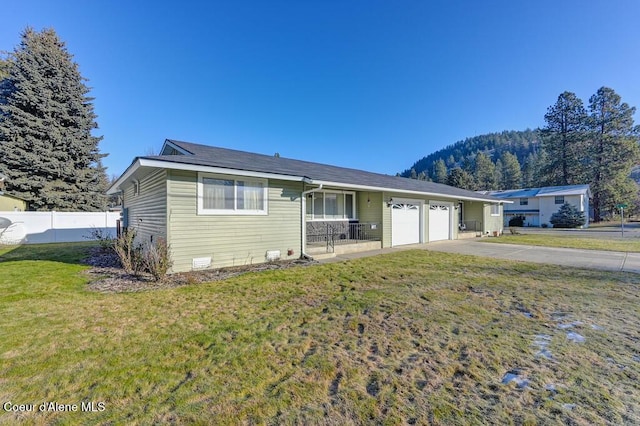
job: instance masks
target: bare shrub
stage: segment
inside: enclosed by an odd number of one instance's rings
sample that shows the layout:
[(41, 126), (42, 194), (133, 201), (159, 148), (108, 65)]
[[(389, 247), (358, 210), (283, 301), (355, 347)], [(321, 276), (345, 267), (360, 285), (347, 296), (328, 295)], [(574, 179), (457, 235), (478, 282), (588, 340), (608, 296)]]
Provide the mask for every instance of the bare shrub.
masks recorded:
[(150, 273), (155, 281), (161, 281), (166, 275), (173, 263), (170, 252), (170, 248), (165, 239), (159, 237), (156, 242), (148, 244), (145, 249), (143, 255), (143, 263), (146, 271)]
[(136, 234), (135, 230), (131, 229), (132, 230), (123, 230), (120, 236), (114, 240), (113, 248), (117, 254), (123, 269), (128, 273), (138, 276), (143, 267), (142, 254), (142, 247), (140, 244), (136, 244), (135, 240)]

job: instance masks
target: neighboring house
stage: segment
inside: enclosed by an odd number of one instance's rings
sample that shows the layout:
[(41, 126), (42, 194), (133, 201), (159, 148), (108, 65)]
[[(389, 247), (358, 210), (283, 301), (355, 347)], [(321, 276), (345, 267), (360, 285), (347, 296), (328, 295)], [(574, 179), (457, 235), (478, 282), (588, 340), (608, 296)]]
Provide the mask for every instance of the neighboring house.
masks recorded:
[(496, 191), (491, 191), (486, 194), (505, 200), (512, 201), (512, 204), (505, 204), (504, 213), (504, 224), (508, 227), (509, 220), (516, 216), (525, 216), (524, 226), (552, 226), (550, 222), (551, 216), (558, 211), (561, 206), (566, 203), (572, 204), (585, 214), (585, 222), (584, 227), (588, 227), (589, 223), (590, 202), (591, 194), (589, 185), (570, 185), (562, 186)]
[(11, 196), (5, 193), (0, 192), (0, 211), (26, 211), (28, 206), (28, 202), (24, 200), (17, 197)]
[(460, 228), (481, 235), (501, 233), (503, 228), (502, 201), (494, 197), (440, 184), (303, 161), (171, 140), (166, 140), (159, 156), (138, 157), (107, 191), (109, 195), (121, 193), (123, 201), (123, 226), (136, 231), (140, 242), (145, 244), (164, 237), (171, 248), (174, 272), (239, 265), (344, 251), (364, 250), (458, 238)]

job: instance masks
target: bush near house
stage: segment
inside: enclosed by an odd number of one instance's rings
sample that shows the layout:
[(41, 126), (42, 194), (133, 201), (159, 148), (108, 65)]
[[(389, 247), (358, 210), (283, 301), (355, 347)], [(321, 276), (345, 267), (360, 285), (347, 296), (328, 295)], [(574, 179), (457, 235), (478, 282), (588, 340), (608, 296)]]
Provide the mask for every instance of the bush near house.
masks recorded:
[(551, 216), (550, 222), (554, 228), (577, 228), (585, 224), (585, 217), (584, 212), (579, 211), (576, 206), (566, 203), (561, 206), (559, 210)]
[(523, 216), (519, 215), (521, 216), (516, 216), (510, 219), (509, 222), (509, 226), (512, 227), (522, 227), (524, 226), (525, 216)]

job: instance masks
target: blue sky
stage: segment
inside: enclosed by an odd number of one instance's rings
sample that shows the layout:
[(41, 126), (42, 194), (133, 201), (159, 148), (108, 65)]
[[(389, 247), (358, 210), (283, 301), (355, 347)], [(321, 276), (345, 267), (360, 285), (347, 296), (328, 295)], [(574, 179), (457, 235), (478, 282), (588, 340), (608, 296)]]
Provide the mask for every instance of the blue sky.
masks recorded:
[(105, 160), (109, 175), (122, 173), (136, 156), (157, 152), (166, 138), (238, 149), (393, 174), (409, 167), (420, 158), (464, 138), (484, 133), (542, 127), (546, 110), (565, 89), (574, 92), (585, 101), (601, 86), (612, 87), (629, 105), (640, 107), (640, 3), (636, 0), (437, 1), (419, 0), (383, 1), (371, 0), (277, 1), (99, 1), (11, 0), (3, 5), (3, 23), (0, 27), (0, 50), (14, 50), (25, 27), (54, 28), (69, 49), (92, 90), (99, 128), (94, 134), (104, 136), (100, 151), (110, 154)]

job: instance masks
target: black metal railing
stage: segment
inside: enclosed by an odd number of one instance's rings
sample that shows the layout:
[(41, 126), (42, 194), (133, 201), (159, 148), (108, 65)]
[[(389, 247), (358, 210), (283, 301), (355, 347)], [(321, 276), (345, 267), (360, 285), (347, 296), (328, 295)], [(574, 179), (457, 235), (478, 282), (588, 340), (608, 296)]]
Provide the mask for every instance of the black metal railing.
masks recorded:
[(381, 228), (379, 223), (349, 223), (339, 222), (334, 224), (326, 222), (322, 228), (316, 227), (314, 232), (307, 233), (307, 244), (313, 246), (327, 245), (326, 246), (328, 252), (333, 252), (335, 245), (342, 244), (355, 244), (366, 241), (380, 241), (382, 236), (381, 233)]
[(479, 221), (474, 220), (470, 220), (468, 221), (464, 221), (459, 223), (459, 232), (481, 232), (482, 228), (482, 223)]

